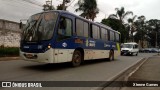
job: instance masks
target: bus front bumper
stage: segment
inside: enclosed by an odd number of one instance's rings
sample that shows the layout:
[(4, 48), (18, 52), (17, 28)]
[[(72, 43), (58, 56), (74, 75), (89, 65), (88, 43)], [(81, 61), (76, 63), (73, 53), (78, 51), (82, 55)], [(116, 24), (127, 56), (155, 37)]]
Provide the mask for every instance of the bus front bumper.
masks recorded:
[(54, 56), (53, 52), (54, 54), (54, 50), (52, 49), (50, 49), (44, 53), (28, 53), (20, 51), (20, 57), (25, 60), (28, 61), (38, 62), (47, 63), (54, 63), (55, 62), (54, 59), (53, 54)]

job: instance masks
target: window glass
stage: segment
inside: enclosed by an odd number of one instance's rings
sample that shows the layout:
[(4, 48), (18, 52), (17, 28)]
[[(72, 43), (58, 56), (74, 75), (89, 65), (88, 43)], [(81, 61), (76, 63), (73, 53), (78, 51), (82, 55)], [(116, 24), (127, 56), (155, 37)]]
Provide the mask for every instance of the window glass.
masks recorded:
[(89, 25), (87, 22), (84, 22), (84, 36), (87, 37), (88, 37)]
[(100, 28), (98, 26), (94, 25), (92, 25), (92, 37), (95, 39), (100, 39)]
[(116, 33), (116, 41), (119, 42), (119, 35), (120, 34)]
[(76, 19), (76, 32), (78, 36), (83, 36), (83, 21), (78, 19)]
[(58, 17), (58, 13), (56, 12), (48, 12), (44, 13), (41, 13), (34, 15), (31, 16), (27, 22), (24, 28), (23, 29), (22, 38), (21, 36), (22, 40), (32, 42), (36, 42), (42, 40), (48, 40), (52, 38), (56, 23)]
[(107, 29), (101, 28), (101, 36), (102, 40), (108, 41), (108, 30)]
[(138, 48), (138, 45), (135, 45), (135, 48)]
[(97, 39), (100, 39), (100, 29), (101, 28), (97, 27)]
[(106, 35), (105, 37), (106, 31), (104, 28), (101, 28), (101, 38), (102, 40), (106, 40)]
[(59, 36), (58, 40), (64, 39), (69, 37), (72, 36), (72, 21), (70, 19), (63, 17), (61, 17), (59, 22), (58, 29), (58, 34)]
[(70, 19), (66, 19), (66, 24), (67, 22), (66, 29), (66, 36), (71, 36), (72, 34), (72, 23)]
[(113, 41), (114, 41), (114, 36), (115, 38), (114, 33), (113, 31), (112, 31), (110, 31), (110, 40)]
[(97, 39), (98, 35), (97, 37), (97, 26), (93, 25), (92, 26), (92, 35), (94, 39)]
[(106, 41), (108, 41), (108, 30), (106, 28), (105, 38), (106, 36)]

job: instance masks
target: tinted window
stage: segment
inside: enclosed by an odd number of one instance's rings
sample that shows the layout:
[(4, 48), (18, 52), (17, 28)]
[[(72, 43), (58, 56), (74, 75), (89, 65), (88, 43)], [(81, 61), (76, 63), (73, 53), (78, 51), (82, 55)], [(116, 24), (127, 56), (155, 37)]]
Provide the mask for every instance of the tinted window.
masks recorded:
[(88, 37), (89, 25), (87, 22), (84, 22), (84, 37)]
[(115, 38), (114, 33), (113, 31), (112, 31), (110, 31), (110, 40), (113, 41), (114, 41), (114, 36)]
[(108, 30), (107, 29), (101, 28), (101, 36), (102, 40), (106, 40), (104, 41), (108, 40)]
[(83, 36), (83, 21), (78, 19), (76, 19), (76, 32), (78, 36)]
[(135, 48), (138, 48), (138, 45), (135, 45)]
[(67, 23), (66, 28), (66, 36), (71, 36), (72, 34), (72, 23), (70, 19), (66, 19), (66, 25)]
[(115, 33), (116, 40), (118, 43), (120, 38), (118, 37), (120, 37), (118, 33)]
[(72, 21), (70, 19), (63, 17), (61, 17), (59, 22), (58, 29), (58, 40), (61, 40), (69, 37), (72, 36)]
[(106, 35), (105, 37), (106, 31), (104, 28), (101, 28), (101, 38), (102, 40), (106, 40)]
[(99, 27), (94, 25), (92, 25), (92, 37), (95, 39), (99, 39), (100, 38), (100, 34)]
[(106, 34), (105, 34), (107, 42), (108, 40), (108, 30), (106, 30)]
[(100, 29), (101, 28), (97, 27), (97, 39), (100, 39)]

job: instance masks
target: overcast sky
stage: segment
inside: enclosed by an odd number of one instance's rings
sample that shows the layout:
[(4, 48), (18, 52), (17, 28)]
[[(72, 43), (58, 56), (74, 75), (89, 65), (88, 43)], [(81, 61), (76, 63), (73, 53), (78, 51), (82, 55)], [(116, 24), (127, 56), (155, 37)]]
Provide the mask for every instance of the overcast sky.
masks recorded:
[[(100, 8), (100, 12), (97, 16), (96, 21), (101, 21), (104, 17), (105, 19), (105, 14), (107, 19), (108, 15), (113, 14), (115, 14), (116, 13), (115, 8), (121, 8), (123, 6), (125, 9), (125, 11), (133, 11), (134, 14), (139, 16), (142, 15), (146, 16), (146, 19), (160, 19), (160, 9), (159, 11), (160, 5), (160, 0), (97, 0), (98, 6), (99, 10)], [(73, 8), (72, 7), (68, 8), (72, 11)], [(77, 2), (77, 0), (74, 1)], [(74, 6), (74, 5), (75, 4), (71, 5)]]
[[(160, 19), (160, 9), (159, 11), (160, 5), (160, 0), (97, 0), (98, 6), (99, 10), (100, 8), (100, 13), (98, 14), (96, 19), (94, 20), (100, 22), (106, 15), (106, 19), (110, 14), (114, 14), (116, 13), (115, 8), (121, 8), (122, 6), (125, 7), (125, 11), (133, 11), (134, 15), (138, 15), (138, 16), (142, 15), (146, 16), (146, 18), (147, 20), (152, 19)], [(46, 0), (0, 0), (0, 19), (6, 19), (15, 21), (19, 21), (20, 19), (27, 18), (31, 15), (35, 13), (40, 12), (42, 11), (42, 7), (38, 6), (39, 5), (44, 5), (42, 4), (44, 4)], [(75, 3), (79, 0), (71, 0), (71, 2), (72, 3), (66, 4), (71, 6), (67, 9), (67, 10), (78, 15), (80, 14), (74, 11), (76, 7), (75, 8)], [(62, 3), (62, 0), (52, 0), (54, 6), (56, 6), (61, 3)], [(27, 2), (33, 2), (33, 4)], [(39, 4), (37, 5), (34, 3)]]

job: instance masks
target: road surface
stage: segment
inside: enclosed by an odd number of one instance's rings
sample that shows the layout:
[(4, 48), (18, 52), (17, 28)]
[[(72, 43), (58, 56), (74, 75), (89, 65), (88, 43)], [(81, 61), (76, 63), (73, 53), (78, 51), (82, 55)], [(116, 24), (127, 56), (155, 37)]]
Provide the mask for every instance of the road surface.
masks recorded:
[[(57, 64), (52, 64), (50, 65), (41, 63), (25, 61), (21, 60), (20, 60), (0, 61), (0, 81), (108, 81), (110, 80), (128, 68), (135, 64), (141, 60), (146, 57), (149, 57), (154, 55), (156, 54), (146, 53), (141, 53), (137, 56), (120, 56), (114, 61), (97, 60), (93, 61), (93, 60), (85, 62), (85, 64), (75, 68), (70, 66), (71, 65), (67, 63)], [(93, 87), (51, 87), (50, 88), (46, 88), (45, 89), (50, 90), (93, 90), (97, 88)], [(42, 90), (45, 88), (23, 88), (24, 89), (23, 90), (27, 89), (25, 90), (31, 89), (29, 90), (35, 89), (39, 90), (42, 89)], [(10, 88), (0, 88), (1, 89), (5, 90), (9, 90)], [(11, 88), (13, 90), (13, 89), (18, 90), (18, 89), (21, 90), (22, 88)]]

